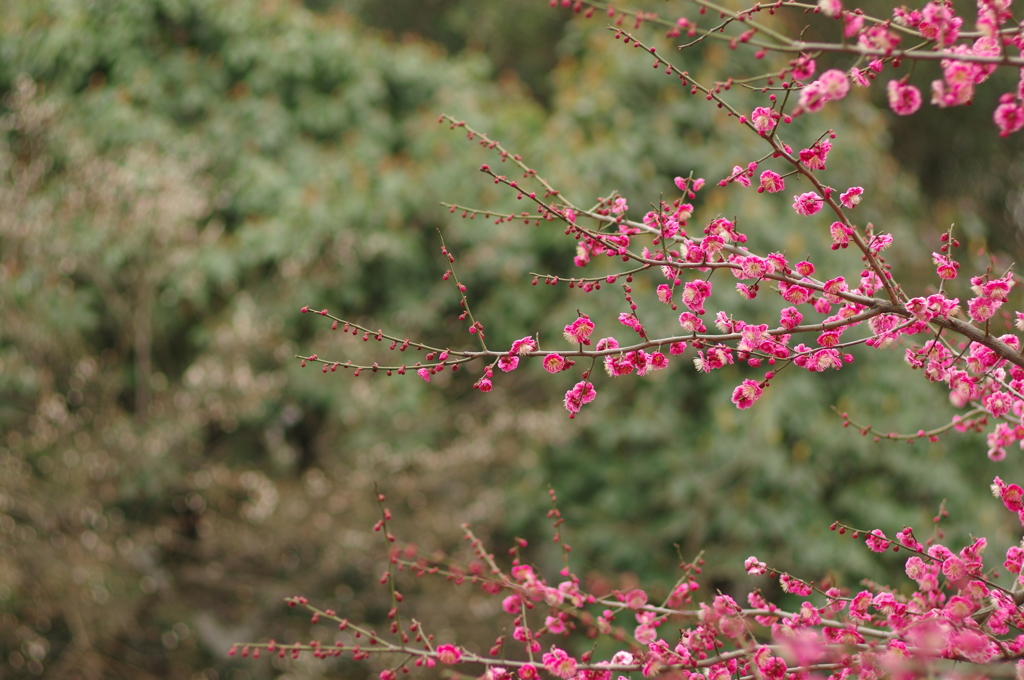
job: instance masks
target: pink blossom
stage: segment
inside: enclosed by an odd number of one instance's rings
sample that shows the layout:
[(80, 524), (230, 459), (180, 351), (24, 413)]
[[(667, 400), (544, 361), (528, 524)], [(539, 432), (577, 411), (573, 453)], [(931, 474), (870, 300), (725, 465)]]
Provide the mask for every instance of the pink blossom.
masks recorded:
[(862, 199), (863, 191), (863, 187), (852, 187), (841, 194), (840, 199), (841, 204), (848, 209), (852, 209), (860, 203)]
[(995, 110), (993, 116), (994, 121), (1000, 130), (1000, 136), (1005, 137), (1021, 129), (1024, 125), (1024, 105), (1019, 102), (1011, 100), (1000, 104)]
[(802, 314), (794, 307), (789, 307), (781, 310), (781, 325), (788, 330), (791, 330), (800, 324), (803, 319)]
[(705, 310), (703, 306), (704, 302), (710, 295), (712, 291), (712, 286), (710, 282), (699, 279), (685, 284), (682, 296), (682, 301), (687, 308), (698, 314), (704, 314)]
[(627, 593), (624, 598), (625, 606), (631, 609), (637, 610), (647, 604), (648, 598), (646, 593), (642, 590), (638, 589), (634, 589)]
[(474, 386), (482, 392), (486, 393), (491, 391), (493, 387), (492, 382), (488, 377), (484, 377), (477, 381), (477, 382)]
[(829, 230), (833, 242), (831, 247), (833, 251), (841, 248), (845, 248), (849, 245), (850, 239), (854, 234), (854, 229), (838, 221), (832, 223)]
[(528, 336), (513, 342), (509, 354), (525, 355), (536, 350), (537, 346), (536, 340), (532, 337)]
[(561, 618), (552, 616), (547, 616), (545, 620), (545, 626), (550, 633), (555, 634), (560, 634), (566, 631), (565, 625)]
[(819, 81), (815, 81), (801, 89), (798, 101), (800, 107), (811, 113), (815, 113), (820, 111), (828, 101), (827, 93)]
[(860, 87), (868, 87), (871, 83), (860, 69), (855, 67), (850, 69), (849, 75), (851, 80)]
[(925, 38), (935, 41), (945, 46), (949, 46), (956, 42), (959, 30), (963, 20), (955, 16), (951, 7), (943, 3), (933, 1), (928, 3), (921, 12), (922, 20), (917, 28)]
[(940, 253), (932, 252), (932, 258), (933, 262), (937, 267), (936, 271), (940, 279), (948, 280), (956, 278), (958, 269), (960, 265), (949, 257)]
[(461, 650), (456, 646), (449, 644), (438, 645), (436, 650), (437, 658), (441, 663), (449, 665), (457, 663), (461, 658)]
[(611, 212), (616, 215), (621, 214), (627, 211), (628, 207), (626, 199), (619, 197), (615, 199)]
[(669, 353), (672, 355), (680, 355), (684, 353), (687, 347), (687, 342), (675, 342), (670, 344), (670, 348)]
[(537, 680), (539, 677), (539, 673), (535, 666), (531, 664), (525, 664), (519, 668), (518, 675), (521, 680)]
[(657, 287), (656, 294), (660, 302), (667, 304), (671, 304), (672, 292), (672, 288), (666, 284), (661, 284)]
[(580, 411), (582, 406), (593, 401), (596, 396), (596, 390), (592, 384), (585, 381), (580, 381), (572, 389), (566, 392), (564, 402), (565, 407), (569, 412), (571, 418)]
[(832, 146), (828, 140), (821, 140), (809, 148), (801, 150), (798, 155), (801, 163), (811, 169), (825, 169), (828, 154)]
[(795, 79), (800, 80), (805, 80), (811, 77), (816, 70), (816, 64), (813, 58), (806, 54), (801, 54), (798, 58), (790, 62), (792, 67), (792, 74)]
[(779, 174), (769, 170), (765, 170), (760, 176), (760, 185), (758, 189), (759, 194), (765, 191), (769, 193), (776, 193), (785, 189), (785, 181)]
[(829, 17), (835, 17), (841, 14), (843, 8), (841, 0), (819, 0), (818, 6), (822, 13)]
[(683, 329), (690, 333), (705, 333), (707, 329), (702, 320), (695, 315), (689, 312), (685, 312), (679, 315), (679, 322)]
[(999, 301), (983, 297), (979, 297), (968, 300), (968, 314), (972, 320), (978, 323), (982, 323), (991, 318), (1003, 303)]
[(622, 324), (636, 331), (641, 337), (645, 337), (645, 332), (643, 326), (634, 313), (626, 313), (624, 312), (619, 314), (618, 320)]
[(808, 216), (813, 215), (820, 211), (823, 206), (824, 200), (815, 192), (807, 192), (798, 196), (794, 196), (793, 208), (799, 215)]
[(812, 590), (810, 586), (802, 580), (794, 578), (785, 573), (780, 576), (780, 584), (783, 592), (789, 593), (800, 596), (806, 596), (811, 594)]
[(849, 39), (858, 34), (863, 26), (864, 20), (864, 16), (853, 12), (844, 12), (843, 15), (844, 28), (843, 33), (845, 38)]
[(787, 284), (784, 289), (781, 285), (779, 290), (784, 300), (793, 304), (802, 304), (808, 301), (812, 296), (811, 290), (799, 285)]
[(594, 324), (587, 315), (582, 315), (570, 324), (564, 327), (564, 336), (567, 342), (574, 344), (581, 344), (588, 345), (590, 336), (594, 329)]
[(556, 373), (564, 369), (566, 365), (566, 360), (560, 355), (556, 353), (552, 353), (545, 356), (542, 362), (542, 365), (545, 370), (550, 373)]
[(543, 654), (543, 662), (546, 669), (555, 676), (565, 679), (571, 678), (576, 675), (577, 662), (563, 650), (553, 646), (551, 652)]
[(746, 169), (740, 166), (734, 166), (730, 175), (723, 183), (733, 181), (745, 187), (750, 187), (750, 180)]
[(849, 91), (849, 82), (846, 75), (842, 70), (836, 69), (830, 69), (821, 74), (817, 82), (828, 101), (837, 101), (846, 97)]
[(900, 36), (894, 32), (890, 31), (882, 24), (876, 24), (865, 30), (858, 38), (858, 44), (869, 49), (877, 49), (887, 51), (894, 49), (900, 41)]
[(891, 542), (887, 539), (882, 531), (878, 529), (876, 529), (866, 536), (866, 545), (874, 552), (882, 553), (887, 550)]
[(889, 234), (878, 234), (871, 238), (868, 244), (868, 248), (872, 254), (877, 254), (891, 245), (893, 241), (893, 237)]
[(519, 595), (511, 595), (503, 599), (502, 603), (502, 607), (505, 612), (509, 614), (518, 614), (521, 609), (521, 601)]
[(998, 647), (986, 637), (982, 632), (970, 629), (952, 630), (948, 636), (948, 646), (953, 653), (964, 657), (974, 663), (986, 663), (998, 654)]
[(431, 378), (431, 374), (428, 368), (421, 368), (417, 370), (417, 375), (425, 381), (429, 383)]
[(750, 555), (744, 563), (744, 568), (749, 575), (757, 576), (765, 574), (767, 570), (765, 563), (758, 561), (756, 557)]
[(759, 399), (763, 392), (762, 388), (757, 381), (746, 379), (734, 389), (731, 400), (736, 405), (738, 409), (743, 409), (750, 408)]
[(904, 116), (913, 114), (920, 108), (922, 101), (921, 93), (918, 88), (908, 83), (902, 83), (896, 80), (890, 80), (887, 86), (887, 94), (890, 107), (897, 115)]
[(750, 122), (758, 133), (764, 136), (771, 132), (775, 125), (778, 117), (777, 113), (766, 107), (756, 107), (753, 111), (750, 117)]
[(499, 369), (500, 369), (504, 372), (510, 372), (516, 369), (519, 363), (519, 356), (507, 355), (499, 358), (497, 364)]

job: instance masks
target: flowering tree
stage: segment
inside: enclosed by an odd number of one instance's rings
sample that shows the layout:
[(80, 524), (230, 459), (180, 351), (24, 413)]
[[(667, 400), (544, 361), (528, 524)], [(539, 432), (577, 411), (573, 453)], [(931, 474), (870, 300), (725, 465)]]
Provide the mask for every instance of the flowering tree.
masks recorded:
[[(741, 133), (762, 138), (765, 152), (754, 158), (737, 158), (731, 173), (711, 185), (694, 175), (676, 177), (677, 196), (658, 198), (639, 218), (617, 192), (584, 204), (567, 196), (512, 150), (453, 115), (440, 118), (515, 170), (503, 174), (490, 158), (479, 170), (531, 207), (508, 213), (445, 202), (451, 213), (543, 227), (556, 225), (577, 242), (574, 276), (533, 271), (532, 284), (565, 285), (588, 294), (610, 288), (622, 291), (619, 338), (580, 308), (575, 319), (565, 319), (562, 343), (547, 345), (534, 333), (498, 350), (488, 347), (486, 325), (472, 312), (470, 292), (456, 274), (456, 255), (440, 242), (448, 267), (442, 277), (456, 286), (467, 331), (478, 347), (453, 349), (402, 338), (308, 305), (300, 311), (325, 316), (335, 330), (388, 343), (390, 351), (421, 353), (415, 361), (391, 360), (363, 364), (311, 354), (296, 357), (327, 372), (415, 373), (424, 380), (478, 361), (485, 364), (473, 387), (486, 394), (499, 376), (534, 358), (551, 374), (574, 373), (563, 402), (570, 419), (599, 397), (600, 381), (667, 369), (673, 357), (688, 355), (702, 374), (744, 363), (751, 372), (731, 392), (737, 409), (753, 408), (783, 369), (838, 370), (851, 363), (858, 345), (881, 351), (903, 342), (907, 364), (948, 389), (951, 401), (963, 412), (941, 427), (885, 438), (935, 438), (950, 430), (987, 432), (989, 459), (1002, 461), (1010, 444), (1024, 441), (1024, 356), (1009, 313), (999, 311), (1010, 299), (1016, 276), (993, 266), (971, 274), (969, 286), (959, 287), (958, 239), (952, 226), (930, 256), (936, 279), (927, 290), (911, 290), (885, 258), (894, 236), (855, 218), (858, 205), (871, 199), (860, 186), (848, 186), (826, 168), (837, 134), (828, 128), (804, 140), (790, 124), (841, 104), (853, 86), (866, 88), (885, 76), (887, 101), (895, 115), (913, 115), (924, 100), (912, 72), (918, 62), (939, 61), (944, 76), (931, 83), (931, 103), (942, 108), (967, 104), (996, 69), (1024, 67), (1024, 34), (1006, 2), (979, 0), (972, 32), (950, 3), (930, 2), (919, 10), (899, 8), (883, 19), (829, 0), (814, 5), (783, 1), (736, 10), (699, 0), (692, 15), (668, 22), (655, 14), (580, 0), (551, 1), (588, 16), (607, 15), (611, 37), (646, 57), (693, 96), (702, 96)], [(775, 571), (753, 556), (743, 565), (751, 576), (775, 575), (795, 606), (783, 610), (754, 590), (743, 608), (726, 594), (692, 607), (702, 560), (683, 561), (681, 578), (663, 603), (649, 602), (647, 591), (588, 594), (567, 563), (556, 586), (523, 562), (514, 546), (510, 568), (503, 567), (467, 529), (475, 558), (466, 570), (417, 558), (414, 551), (390, 548), (390, 567), (380, 580), (391, 589), (390, 635), (382, 635), (296, 597), (290, 600), (369, 644), (245, 645), (240, 652), (336, 656), (348, 650), (357, 659), (380, 653), (395, 655), (382, 680), (414, 666), (473, 664), (488, 677), (537, 678), (541, 668), (555, 677), (605, 678), (632, 671), (688, 677), (886, 676), (917, 677), (948, 671), (957, 662), (985, 675), (1015, 672), (1006, 665), (1024, 658), (1024, 637), (1010, 632), (1024, 627), (1020, 577), (1004, 584), (982, 561), (985, 537), (955, 552), (935, 536), (923, 542), (906, 526), (891, 541), (881, 529), (864, 530), (835, 523), (832, 529), (864, 538), (870, 551), (907, 552), (906, 571), (915, 589), (873, 584), (857, 594)], [(435, 645), (419, 623), (402, 619), (397, 571), (468, 579), (496, 597), (512, 620), (512, 640), (500, 635), (488, 656), (450, 644)], [(720, 214), (701, 214), (698, 193), (755, 191), (764, 201), (786, 200), (837, 256), (813, 261), (748, 248), (748, 235), (768, 225), (742, 225)], [(673, 64), (672, 48), (697, 49), (717, 40), (767, 66), (763, 74), (724, 75), (709, 83)], [(994, 133), (1006, 136), (1024, 127), (1024, 85), (1002, 96), (993, 113)], [(575, 656), (552, 642), (575, 631), (615, 639), (620, 649), (606, 659), (589, 652)], [(824, 39), (812, 42), (793, 36), (783, 15), (822, 14)], [(993, 492), (1024, 524), (1024, 491), (996, 477)], [(649, 301), (678, 313), (679, 331), (655, 337)], [(1014, 546), (1002, 566), (1020, 575), (1024, 552)], [(387, 527), (391, 516), (380, 494), (382, 517), (376, 529), (395, 542)], [(849, 280), (840, 273), (853, 252), (860, 272)], [(736, 89), (760, 99), (758, 106), (741, 109)], [(758, 311), (741, 313), (729, 288)], [(642, 298), (633, 285), (642, 276), (653, 294)], [(843, 64), (818, 73), (818, 59)], [(703, 320), (710, 305), (719, 307), (709, 325)], [(1024, 332), (1024, 313), (1016, 312), (1016, 329)], [(843, 415), (846, 424), (874, 432)], [(552, 510), (556, 531), (563, 520)]]

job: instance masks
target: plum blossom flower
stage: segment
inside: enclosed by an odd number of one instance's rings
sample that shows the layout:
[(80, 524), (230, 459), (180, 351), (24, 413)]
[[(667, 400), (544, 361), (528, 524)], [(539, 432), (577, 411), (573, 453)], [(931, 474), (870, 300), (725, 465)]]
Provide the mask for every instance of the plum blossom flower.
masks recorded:
[(800, 596), (806, 596), (811, 594), (812, 590), (810, 586), (802, 580), (792, 577), (787, 574), (780, 575), (780, 586), (784, 592)]
[(887, 86), (887, 94), (890, 107), (896, 115), (905, 116), (915, 113), (920, 108), (922, 101), (920, 90), (916, 87), (907, 83), (902, 83), (896, 80), (890, 80)]
[(532, 337), (528, 336), (513, 342), (509, 354), (525, 355), (536, 350), (537, 346), (536, 340)]
[(947, 280), (956, 278), (958, 269), (960, 265), (949, 257), (940, 253), (932, 252), (932, 259), (937, 268), (936, 271), (939, 278)]
[(765, 136), (775, 127), (778, 117), (778, 113), (767, 107), (756, 107), (753, 111), (750, 117), (750, 122), (760, 135)]
[(803, 319), (802, 314), (794, 307), (789, 307), (781, 310), (781, 325), (788, 330), (791, 330), (800, 324)]
[(843, 206), (849, 209), (852, 209), (860, 203), (862, 199), (863, 191), (864, 191), (862, 187), (852, 187), (840, 195), (840, 201)]
[(842, 70), (836, 69), (830, 69), (821, 74), (817, 82), (828, 102), (829, 101), (837, 101), (846, 97), (849, 91), (850, 86), (846, 74)]
[(580, 410), (582, 406), (593, 401), (596, 396), (596, 390), (591, 382), (584, 381), (580, 381), (570, 390), (566, 392), (564, 402), (565, 408), (570, 414), (570, 418), (574, 417)]
[(708, 281), (699, 279), (685, 284), (682, 296), (682, 301), (687, 308), (698, 314), (704, 314), (705, 310), (703, 306), (704, 302), (711, 294), (712, 290), (712, 284)]
[(744, 563), (744, 568), (749, 575), (757, 576), (765, 574), (767, 570), (766, 564), (764, 562), (758, 561), (755, 556), (749, 556)]
[(800, 107), (810, 113), (815, 113), (821, 110), (828, 101), (827, 93), (822, 85), (819, 81), (815, 81), (801, 89), (798, 101)]
[(570, 324), (564, 327), (564, 336), (567, 342), (574, 344), (589, 344), (589, 337), (595, 328), (594, 324), (587, 315), (582, 315)]
[(1024, 104), (1011, 100), (1001, 103), (995, 110), (993, 116), (993, 120), (999, 128), (1001, 137), (1005, 137), (1020, 130), (1024, 125)]
[(425, 368), (421, 368), (417, 370), (417, 375), (422, 378), (426, 382), (430, 383), (431, 375), (429, 369)]
[(499, 358), (497, 364), (499, 369), (500, 369), (504, 372), (510, 372), (516, 369), (519, 363), (519, 356), (507, 355)]
[(792, 74), (795, 79), (800, 80), (804, 80), (810, 78), (816, 70), (816, 64), (813, 58), (805, 54), (801, 54), (799, 57), (791, 62), (792, 67)]
[(759, 399), (763, 392), (762, 388), (757, 381), (746, 379), (734, 389), (731, 401), (736, 405), (738, 409), (746, 409), (752, 407), (755, 402)]
[(702, 320), (692, 313), (688, 312), (685, 312), (679, 315), (679, 322), (683, 329), (690, 333), (702, 333), (706, 332), (706, 327)]
[(819, 0), (818, 6), (822, 13), (831, 18), (837, 16), (841, 13), (843, 8), (841, 0)]
[(831, 237), (833, 242), (831, 246), (832, 251), (842, 248), (846, 248), (849, 244), (851, 236), (855, 233), (854, 229), (838, 221), (832, 223), (829, 229)]
[(555, 373), (559, 372), (565, 368), (567, 363), (564, 357), (556, 353), (552, 353), (545, 356), (542, 362), (542, 365), (545, 370), (550, 373)]
[(437, 658), (441, 663), (449, 665), (457, 663), (461, 658), (461, 650), (456, 646), (449, 644), (438, 645), (436, 650)]
[(622, 324), (636, 331), (641, 337), (645, 337), (644, 327), (634, 313), (626, 313), (624, 312), (619, 314), (618, 320)]
[(760, 176), (760, 184), (758, 190), (759, 193), (767, 192), (774, 193), (784, 190), (785, 186), (784, 179), (777, 173), (770, 170), (765, 170)]
[(563, 650), (553, 646), (550, 652), (543, 654), (543, 661), (545, 669), (557, 677), (565, 679), (571, 678), (576, 675), (577, 663), (574, 658), (570, 656)]
[(865, 541), (869, 549), (874, 552), (881, 553), (886, 551), (890, 545), (891, 541), (889, 541), (881, 530), (875, 529), (868, 534)]
[(805, 216), (813, 215), (820, 211), (823, 206), (824, 200), (815, 192), (807, 192), (798, 196), (794, 196), (793, 207), (797, 214)]

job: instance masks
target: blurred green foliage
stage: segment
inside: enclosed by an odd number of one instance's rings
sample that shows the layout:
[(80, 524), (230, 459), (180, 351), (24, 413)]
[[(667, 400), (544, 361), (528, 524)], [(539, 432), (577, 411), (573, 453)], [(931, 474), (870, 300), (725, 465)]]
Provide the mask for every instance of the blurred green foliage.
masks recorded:
[[(300, 306), (324, 307), (361, 323), (444, 346), (468, 343), (454, 288), (441, 281), (440, 229), (493, 347), (537, 331), (546, 345), (580, 309), (595, 318), (601, 336), (616, 333), (624, 302), (613, 288), (594, 294), (528, 284), (530, 271), (572, 276), (573, 245), (558, 229), (460, 219), (437, 205), (442, 200), (508, 211), (523, 205), (475, 171), (495, 156), (435, 121), (445, 111), (498, 138), (581, 205), (617, 189), (639, 215), (661, 196), (674, 197), (673, 176), (693, 171), (713, 183), (763, 149), (595, 22), (572, 22), (543, 3), (417, 5), (425, 20), (378, 3), (314, 4), (158, 0), (47, 4), (18, 0), (0, 6), (0, 92), (4, 93), (0, 178), (0, 423), (0, 676), (240, 678), (372, 675), (375, 667), (230, 660), (226, 649), (237, 639), (332, 639), (334, 632), (288, 615), (281, 598), (298, 593), (380, 625), (389, 606), (377, 583), (386, 550), (369, 529), (377, 516), (371, 489), (379, 482), (397, 516), (393, 531), (426, 551), (459, 552), (460, 524), (467, 521), (500, 552), (516, 534), (531, 539), (529, 555), (553, 574), (559, 565), (544, 518), (547, 483), (558, 491), (575, 563), (595, 584), (672, 583), (678, 546), (685, 558), (707, 550), (706, 586), (741, 594), (751, 586), (740, 565), (751, 552), (779, 569), (853, 585), (862, 577), (899, 580), (900, 565), (826, 531), (834, 518), (868, 528), (927, 527), (940, 501), (947, 497), (953, 543), (981, 533), (1003, 546), (1017, 537), (986, 489), (992, 476), (1019, 477), (1020, 463), (989, 464), (979, 437), (953, 436), (936, 444), (878, 445), (842, 429), (831, 404), (888, 429), (917, 429), (949, 418), (945, 397), (902, 366), (899, 351), (859, 352), (854, 366), (827, 377), (782, 372), (757, 408), (737, 413), (727, 399), (744, 370), (697, 375), (685, 359), (659, 375), (599, 382), (599, 400), (568, 422), (559, 397), (573, 382), (530, 367), (499, 377), (489, 396), (472, 392), (473, 371), (420, 379), (303, 371), (291, 357), (298, 352), (366, 362), (393, 360), (377, 342), (341, 337)], [(889, 154), (886, 116), (864, 98), (792, 126), (794, 146), (835, 128), (834, 183), (867, 188), (860, 215), (897, 235), (896, 266), (926, 276), (932, 206)], [(733, 187), (703, 192), (694, 222), (735, 213), (755, 246), (818, 259), (828, 251), (825, 235), (794, 216), (784, 195), (771, 200)], [(497, 633), (495, 603), (442, 581), (406, 584), (409, 604), (437, 637), (487, 648)], [(650, 310), (652, 280), (634, 285), (647, 327), (670, 333), (676, 317)], [(709, 80), (729, 56), (715, 49), (680, 56), (697, 77)], [(412, 30), (443, 41), (454, 54), (409, 34)], [(855, 277), (861, 263), (847, 256), (842, 274)], [(767, 318), (779, 307), (738, 306)]]

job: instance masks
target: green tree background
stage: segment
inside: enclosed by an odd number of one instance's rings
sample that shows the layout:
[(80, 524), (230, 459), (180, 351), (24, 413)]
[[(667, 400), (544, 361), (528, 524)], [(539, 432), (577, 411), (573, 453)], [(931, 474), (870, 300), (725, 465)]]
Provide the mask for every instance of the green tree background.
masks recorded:
[[(876, 444), (840, 427), (832, 403), (884, 429), (914, 430), (944, 422), (952, 413), (945, 395), (903, 367), (899, 351), (857, 353), (857, 363), (832, 376), (782, 375), (755, 409), (738, 413), (727, 399), (742, 370), (703, 377), (683, 361), (654, 377), (601, 382), (598, 400), (571, 422), (559, 403), (567, 382), (530, 367), (499, 377), (486, 397), (470, 389), (481, 368), (422, 380), (300, 370), (295, 352), (368, 361), (391, 357), (385, 346), (343, 335), (298, 309), (306, 303), (399, 334), (453, 347), (467, 342), (454, 288), (441, 280), (438, 229), (458, 258), (459, 272), (495, 347), (534, 331), (549, 339), (582, 308), (610, 335), (624, 303), (612, 289), (593, 294), (528, 284), (530, 270), (570, 276), (573, 245), (556, 229), (459, 219), (437, 204), (442, 200), (506, 211), (521, 206), (475, 170), (495, 157), (436, 121), (445, 111), (500, 139), (580, 203), (618, 189), (636, 211), (674, 192), (671, 177), (693, 171), (713, 182), (761, 149), (604, 30), (541, 2), (272, 2), (163, 0), (51, 3), (13, 0), (0, 6), (0, 313), (0, 676), (168, 678), (370, 677), (380, 668), (367, 664), (231, 660), (226, 651), (238, 639), (333, 639), (336, 632), (289, 613), (282, 598), (297, 593), (381, 626), (389, 604), (377, 581), (386, 559), (371, 489), (378, 482), (396, 514), (394, 531), (422, 551), (465, 558), (459, 526), (466, 521), (500, 553), (519, 535), (530, 540), (527, 556), (554, 574), (560, 564), (545, 519), (548, 483), (558, 491), (575, 564), (595, 587), (668, 587), (679, 559), (706, 550), (705, 586), (741, 596), (752, 587), (773, 588), (742, 574), (742, 559), (753, 553), (778, 568), (851, 586), (866, 577), (902, 584), (900, 563), (827, 531), (833, 519), (892, 532), (909, 523), (926, 535), (939, 503), (947, 498), (949, 543), (986, 534), (995, 554), (1020, 536), (986, 488), (993, 475), (1020, 478), (1020, 457), (992, 465), (980, 436), (954, 435), (934, 444)], [(927, 255), (951, 220), (964, 227), (968, 248), (1017, 253), (1019, 142), (999, 142), (981, 103), (968, 111), (925, 110), (911, 121), (895, 121), (867, 96), (795, 126), (794, 137), (836, 129), (835, 182), (867, 188), (861, 216), (898, 235), (895, 265), (922, 288), (931, 281)], [(439, 579), (407, 584), (408, 604), (438, 638), (488, 648), (500, 629), (496, 601)], [(822, 257), (828, 244), (795, 218), (784, 197), (772, 202), (738, 190), (702, 196), (697, 214), (736, 213), (757, 246)], [(686, 67), (708, 79), (731, 58), (725, 50), (681, 55)], [(936, 150), (931, 141), (961, 124), (978, 130), (974, 147)], [(650, 327), (668, 331), (676, 321), (650, 310), (650, 281), (635, 285)]]

